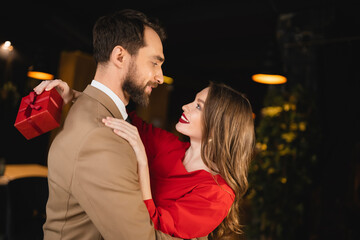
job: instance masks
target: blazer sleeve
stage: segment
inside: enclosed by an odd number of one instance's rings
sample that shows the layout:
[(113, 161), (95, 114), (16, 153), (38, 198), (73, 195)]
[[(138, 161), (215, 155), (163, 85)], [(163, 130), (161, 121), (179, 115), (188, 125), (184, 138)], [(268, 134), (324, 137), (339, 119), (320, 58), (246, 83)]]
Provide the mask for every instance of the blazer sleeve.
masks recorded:
[(192, 191), (181, 198), (173, 201), (172, 203), (162, 207), (156, 207), (152, 199), (144, 201), (148, 209), (151, 218), (154, 224), (155, 228), (172, 236), (188, 239), (207, 236), (210, 233), (221, 223), (226, 216), (233, 202), (233, 197), (228, 193), (220, 189), (216, 186), (202, 186), (196, 188)]
[(104, 127), (100, 127), (95, 129), (89, 134), (81, 145), (76, 166), (74, 170), (74, 176), (71, 185), (72, 193), (79, 202), (94, 224), (105, 239), (125, 239), (132, 240), (147, 239), (151, 240), (155, 239), (155, 232), (147, 210), (142, 198), (137, 172), (137, 163), (134, 151), (128, 143), (123, 139), (114, 134), (109, 128)]

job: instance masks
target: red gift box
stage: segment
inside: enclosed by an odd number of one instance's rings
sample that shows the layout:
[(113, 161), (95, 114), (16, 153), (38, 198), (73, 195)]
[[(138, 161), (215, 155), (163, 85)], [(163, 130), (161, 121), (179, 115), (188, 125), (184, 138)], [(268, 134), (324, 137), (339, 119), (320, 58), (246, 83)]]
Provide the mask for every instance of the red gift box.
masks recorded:
[(55, 88), (54, 88), (49, 91), (45, 91), (38, 95), (33, 91), (28, 95), (22, 98), (17, 116), (14, 125), (21, 133), (28, 140), (47, 132), (52, 130), (60, 126), (62, 106), (63, 106), (63, 100), (62, 98)]

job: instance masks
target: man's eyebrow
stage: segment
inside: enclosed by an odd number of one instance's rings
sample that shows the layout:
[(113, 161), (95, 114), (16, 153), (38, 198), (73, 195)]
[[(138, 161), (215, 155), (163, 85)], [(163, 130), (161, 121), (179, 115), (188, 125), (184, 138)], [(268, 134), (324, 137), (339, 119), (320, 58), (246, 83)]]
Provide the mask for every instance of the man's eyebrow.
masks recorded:
[(164, 62), (165, 60), (165, 59), (159, 56), (154, 56), (153, 58), (161, 62)]

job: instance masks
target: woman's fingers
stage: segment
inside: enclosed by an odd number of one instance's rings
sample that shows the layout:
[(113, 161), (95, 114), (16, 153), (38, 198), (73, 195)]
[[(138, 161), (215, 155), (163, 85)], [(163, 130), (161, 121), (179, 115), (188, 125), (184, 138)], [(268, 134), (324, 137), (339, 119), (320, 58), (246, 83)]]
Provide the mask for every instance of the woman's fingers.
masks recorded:
[(107, 117), (106, 119), (103, 119), (103, 124), (104, 122), (106, 126), (114, 129), (114, 132), (127, 140), (133, 145), (134, 145), (133, 148), (137, 143), (137, 141), (141, 141), (136, 127), (130, 124), (124, 120)]
[(66, 90), (69, 90), (69, 87), (67, 83), (59, 79), (55, 79), (55, 80), (50, 81), (48, 85), (46, 86), (45, 90), (48, 91), (55, 87), (62, 92)]
[(135, 154), (136, 154), (138, 163), (142, 166), (147, 166), (147, 159), (145, 149), (138, 132), (137, 128), (124, 120), (108, 117), (102, 120), (105, 125), (113, 129), (114, 133), (128, 141), (134, 150)]
[(37, 94), (39, 95), (40, 94), (43, 92), (50, 82), (51, 81), (46, 81), (48, 80), (44, 81), (43, 81), (33, 89), (36, 93)]
[(54, 80), (47, 80), (43, 81), (33, 89), (38, 95), (42, 93), (44, 90), (47, 91), (48, 91), (56, 87), (57, 89), (60, 93), (64, 92), (68, 93), (70, 90), (68, 84), (60, 79), (56, 79)]
[(106, 119), (103, 119), (103, 122), (108, 126), (114, 128), (120, 127), (125, 128), (130, 131), (137, 131), (136, 127), (130, 124), (124, 120), (120, 119), (113, 118), (109, 117), (106, 117)]

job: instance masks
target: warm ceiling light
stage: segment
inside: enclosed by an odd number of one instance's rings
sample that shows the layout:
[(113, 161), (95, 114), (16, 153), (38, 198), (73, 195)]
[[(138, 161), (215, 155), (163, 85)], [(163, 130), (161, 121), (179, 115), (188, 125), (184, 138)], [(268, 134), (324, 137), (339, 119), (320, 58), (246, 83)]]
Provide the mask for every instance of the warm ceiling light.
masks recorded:
[(2, 43), (0, 48), (6, 51), (10, 51), (9, 52), (13, 50), (13, 46), (12, 46), (10, 41), (5, 41), (3, 44)]
[(253, 81), (265, 84), (282, 84), (287, 82), (287, 78), (281, 75), (265, 74), (256, 74), (252, 76)]
[(28, 71), (27, 76), (31, 78), (43, 80), (50, 80), (54, 79), (54, 75), (48, 73), (36, 71)]
[(163, 79), (164, 83), (171, 85), (173, 82), (174, 81), (173, 78), (165, 76), (163, 76)]

